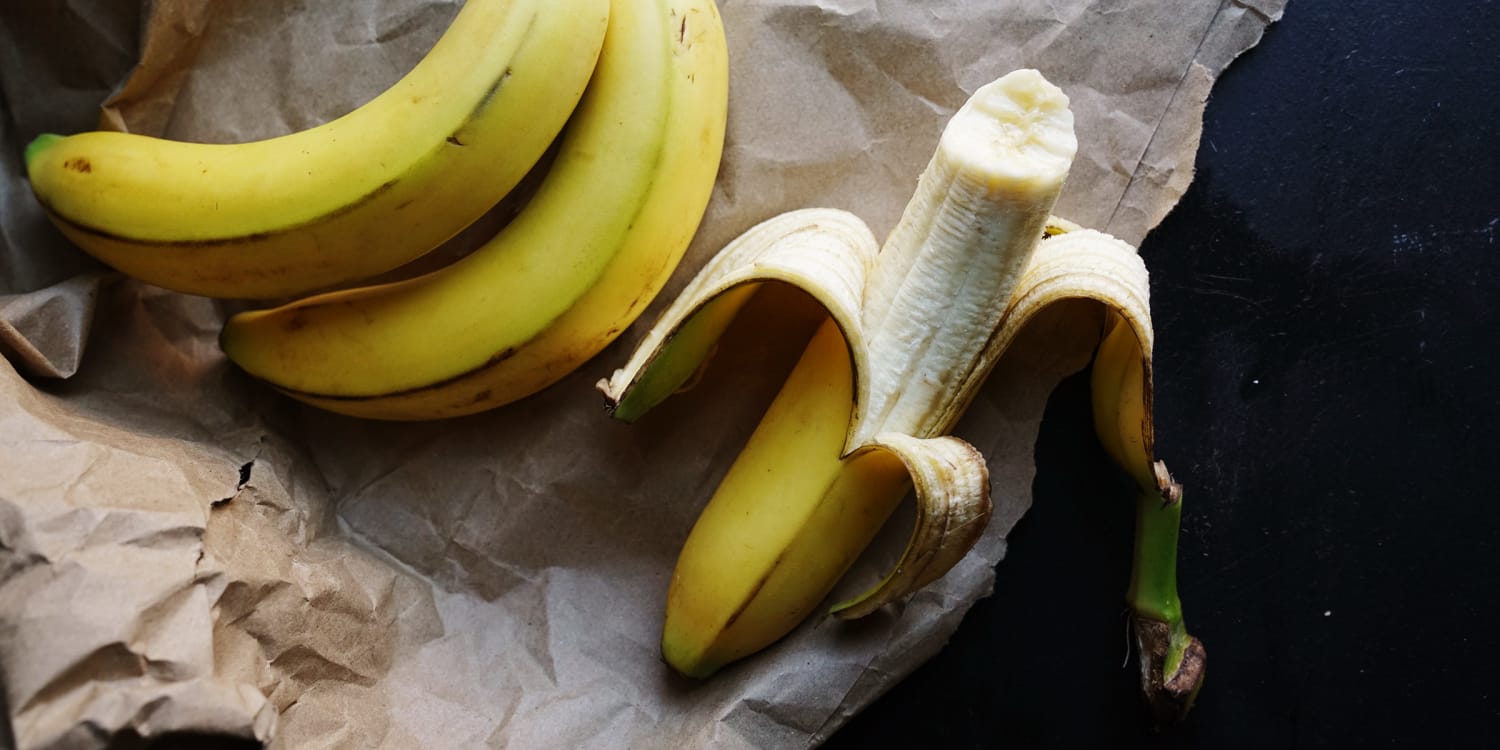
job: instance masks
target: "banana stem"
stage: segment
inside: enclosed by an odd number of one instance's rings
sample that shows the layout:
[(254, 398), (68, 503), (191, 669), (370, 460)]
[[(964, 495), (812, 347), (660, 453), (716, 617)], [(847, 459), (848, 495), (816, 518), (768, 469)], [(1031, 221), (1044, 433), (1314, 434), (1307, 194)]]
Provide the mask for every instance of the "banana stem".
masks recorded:
[(1174, 671), (1181, 660), (1182, 650), (1179, 646), (1179, 633), (1185, 633), (1181, 604), (1176, 585), (1176, 559), (1181, 503), (1166, 501), (1158, 491), (1141, 492), (1137, 500), (1137, 517), (1134, 562), (1127, 598), (1135, 615), (1168, 624), (1172, 631), (1172, 644), (1164, 670)]
[(1135, 545), (1131, 582), (1127, 593), (1139, 652), (1142, 687), (1153, 717), (1159, 725), (1174, 723), (1182, 718), (1191, 707), (1204, 678), (1206, 655), (1202, 642), (1187, 633), (1176, 583), (1177, 546), (1182, 504), (1181, 487), (1170, 480), (1162, 466), (1158, 464), (1159, 487), (1140, 492), (1137, 501)]

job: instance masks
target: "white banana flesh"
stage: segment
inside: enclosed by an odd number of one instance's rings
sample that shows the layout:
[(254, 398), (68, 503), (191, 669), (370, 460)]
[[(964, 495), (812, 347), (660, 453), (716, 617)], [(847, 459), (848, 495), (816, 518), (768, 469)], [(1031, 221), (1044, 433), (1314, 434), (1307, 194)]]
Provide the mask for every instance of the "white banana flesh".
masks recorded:
[(1077, 148), (1067, 97), (1033, 70), (1014, 72), (978, 90), (950, 121), (905, 213), (887, 241), (866, 290), (862, 331), (870, 352), (868, 397), (853, 439), (860, 443), (883, 429), (925, 436), (945, 433), (968, 398), (959, 386), (970, 373), (987, 373), (994, 362), (980, 360), (988, 336), (975, 334), (993, 330), (1051, 212)]

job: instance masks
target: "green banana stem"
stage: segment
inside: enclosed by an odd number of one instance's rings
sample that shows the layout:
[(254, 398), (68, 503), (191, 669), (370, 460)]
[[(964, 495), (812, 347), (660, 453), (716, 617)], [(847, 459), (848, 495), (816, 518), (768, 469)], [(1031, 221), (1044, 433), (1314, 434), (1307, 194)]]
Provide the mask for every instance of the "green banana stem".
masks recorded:
[(1131, 581), (1127, 594), (1139, 653), (1142, 687), (1154, 720), (1160, 725), (1175, 723), (1189, 711), (1205, 676), (1206, 654), (1203, 644), (1187, 632), (1176, 582), (1177, 545), (1182, 507), (1182, 488), (1167, 475), (1163, 462), (1154, 466), (1158, 481), (1156, 487), (1142, 491), (1137, 499), (1135, 545)]

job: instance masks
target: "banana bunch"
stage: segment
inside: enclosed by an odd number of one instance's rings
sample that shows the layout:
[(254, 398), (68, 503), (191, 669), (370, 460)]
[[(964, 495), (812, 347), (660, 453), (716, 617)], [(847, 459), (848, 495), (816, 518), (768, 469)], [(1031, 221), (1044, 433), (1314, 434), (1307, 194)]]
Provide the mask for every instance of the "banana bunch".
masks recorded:
[[(219, 341), (225, 353), (244, 370), (296, 399), (340, 413), (383, 419), (432, 419), (473, 413), (511, 402), (559, 380), (602, 349), (634, 320), (666, 282), (697, 230), (717, 174), (726, 123), (728, 65), (722, 22), (712, 0), (468, 0), (435, 46), (411, 72), (371, 102), (323, 126), (243, 145), (186, 143), (113, 132), (40, 137), (27, 148), (27, 170), (36, 197), (62, 232), (89, 253), (131, 277), (180, 292), (231, 299), (298, 299), (274, 308), (242, 312), (227, 320)], [(431, 252), (514, 192), (524, 176), (546, 169), (518, 215), (485, 244), (447, 267), (396, 281), (351, 287)]]
[(669, 587), (661, 645), (664, 657), (679, 672), (701, 678), (776, 641), (812, 614), (908, 492), (915, 492), (916, 525), (896, 568), (862, 595), (831, 607), (839, 618), (862, 617), (943, 576), (981, 536), (991, 510), (986, 460), (974, 447), (948, 434), (1010, 342), (1034, 313), (1058, 300), (1084, 298), (1104, 304), (1111, 322), (1095, 361), (1093, 391), (1098, 433), (1113, 458), (1141, 484), (1135, 573), (1129, 596), (1142, 652), (1143, 686), (1163, 715), (1185, 712), (1202, 677), (1203, 647), (1185, 632), (1175, 585), (1175, 551), (1181, 492), (1153, 456), (1150, 363), (1152, 340), (1146, 270), (1134, 247), (1050, 215), (1077, 149), (1067, 97), (1035, 70), (1018, 70), (980, 88), (952, 118), (898, 225), (881, 247), (859, 217), (837, 209), (803, 209), (773, 217), (740, 235), (705, 266), (645, 337), (626, 364), (597, 385), (616, 418), (631, 422), (683, 386), (699, 370), (738, 311), (769, 281), (796, 285), (822, 304), (828, 315), (695, 524), (681, 552)]

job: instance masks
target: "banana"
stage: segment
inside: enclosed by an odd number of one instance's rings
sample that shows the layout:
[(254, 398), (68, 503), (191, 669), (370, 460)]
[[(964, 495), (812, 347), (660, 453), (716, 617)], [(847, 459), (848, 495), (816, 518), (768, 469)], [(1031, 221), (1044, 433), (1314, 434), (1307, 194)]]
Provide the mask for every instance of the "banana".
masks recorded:
[[(908, 545), (892, 572), (858, 597), (832, 605), (832, 615), (862, 617), (928, 584), (950, 570), (979, 538), (991, 512), (986, 461), (972, 446), (948, 435), (993, 367), (1029, 319), (1061, 299), (1089, 299), (1104, 305), (1117, 324), (1102, 345), (1094, 374), (1099, 436), (1122, 467), (1152, 487), (1168, 487), (1151, 460), (1148, 357), (1151, 344), (1148, 277), (1133, 246), (1050, 214), (1077, 147), (1066, 96), (1035, 71), (1021, 69), (980, 88), (949, 122), (901, 220), (880, 249), (857, 216), (835, 209), (802, 209), (775, 216), (730, 242), (684, 289), (622, 367), (597, 384), (617, 420), (634, 421), (677, 390), (704, 364), (720, 335), (758, 287), (771, 280), (799, 286), (829, 313), (684, 542), (669, 588), (662, 637), (662, 656), (679, 672), (700, 678), (779, 640), (813, 612), (906, 494), (914, 490), (918, 512)], [(1175, 505), (1140, 524), (1131, 605), (1184, 638), (1175, 586)], [(1155, 685), (1178, 674), (1179, 658), (1156, 657)]]
[(700, 517), (682, 550), (669, 592), (662, 647), (667, 662), (685, 674), (702, 676), (777, 640), (812, 613), (912, 485), (919, 508), (916, 530), (895, 572), (863, 595), (836, 608), (844, 617), (865, 614), (941, 576), (979, 538), (990, 513), (987, 466), (977, 450), (945, 433), (971, 397), (958, 386), (981, 381), (993, 362), (986, 334), (998, 326), (1012, 291), (1041, 235), (1077, 147), (1066, 96), (1034, 70), (1013, 72), (979, 89), (950, 121), (901, 221), (877, 254), (855, 217), (825, 208), (798, 212), (754, 230), (711, 261), (624, 367), (599, 386), (609, 401), (636, 415), (670, 391), (632, 392), (655, 361), (669, 362), (654, 351), (716, 291), (775, 277), (801, 286), (827, 307), (830, 315)]
[(593, 71), (607, 24), (609, 0), (468, 0), (430, 52), (402, 79), (363, 106), (322, 125), (280, 137), (239, 144), (190, 143), (116, 132), (40, 136), (25, 151), (32, 191), (57, 227), (80, 248), (125, 274), (175, 291), (224, 298), (272, 298), (296, 295), (376, 275), (429, 252), (479, 217), (510, 191), (549, 147), (573, 110)]
[(535, 392), (572, 371), (619, 335), (659, 291), (692, 240), (711, 193), (723, 147), (728, 85), (727, 51), (721, 19), (712, 0), (614, 0), (597, 71), (563, 136), (553, 165), (523, 211), (488, 243), (453, 264), (413, 279), (319, 295), (271, 309), (232, 316), (221, 333), (221, 347), (238, 366), (295, 398), (341, 414), (384, 419), (429, 419), (456, 416), (493, 408)]

